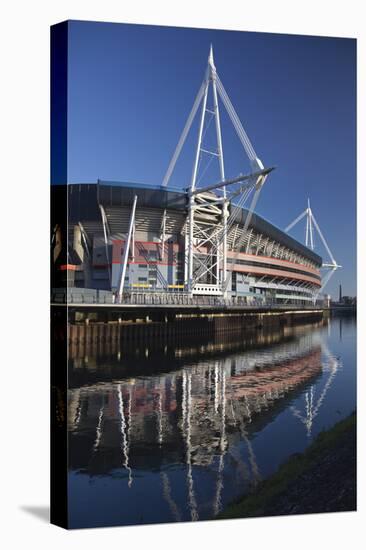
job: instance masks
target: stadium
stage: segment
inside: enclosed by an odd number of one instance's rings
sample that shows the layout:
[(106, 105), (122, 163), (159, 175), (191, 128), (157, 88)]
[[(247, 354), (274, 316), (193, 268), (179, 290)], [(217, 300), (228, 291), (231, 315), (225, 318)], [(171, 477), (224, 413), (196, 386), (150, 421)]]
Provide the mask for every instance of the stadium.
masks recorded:
[[(133, 294), (183, 294), (189, 293), (187, 239), (189, 220), (189, 195), (182, 190), (148, 185), (99, 181), (93, 184), (83, 184), (52, 187), (54, 204), (62, 204), (67, 193), (68, 212), (67, 229), (59, 223), (54, 224), (53, 255), (56, 280), (53, 286), (62, 287), (66, 282), (70, 290), (85, 296), (96, 291), (117, 292), (123, 266), (123, 258), (131, 223), (131, 215), (135, 201), (135, 210), (123, 284), (124, 297), (130, 299)], [(280, 303), (306, 304), (312, 301), (321, 287), (320, 268), (323, 260), (311, 250), (256, 214), (252, 214), (248, 228), (244, 231), (249, 212), (245, 209), (236, 209), (234, 215), (235, 219), (227, 235), (227, 256), (226, 297), (248, 304), (273, 302)], [(197, 247), (198, 259), (194, 258), (193, 274), (197, 273), (203, 265), (209, 265), (192, 290), (194, 296), (222, 296), (223, 291), (218, 283), (224, 279), (221, 267), (217, 261), (217, 250), (210, 243)], [(203, 212), (201, 216), (197, 212), (197, 222), (207, 223), (207, 214)], [(216, 213), (215, 225), (222, 223)], [(214, 266), (217, 279), (213, 274), (209, 266)]]

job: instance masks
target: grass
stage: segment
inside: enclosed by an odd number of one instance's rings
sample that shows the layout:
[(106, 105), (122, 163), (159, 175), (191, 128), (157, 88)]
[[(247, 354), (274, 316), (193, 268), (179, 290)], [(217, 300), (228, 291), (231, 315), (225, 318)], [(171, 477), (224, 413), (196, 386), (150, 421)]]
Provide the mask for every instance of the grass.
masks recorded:
[(230, 505), (222, 512), (217, 517), (217, 519), (227, 519), (253, 517), (264, 515), (265, 507), (271, 500), (285, 492), (289, 484), (316, 464), (323, 455), (329, 452), (337, 446), (344, 435), (351, 431), (356, 430), (356, 413), (354, 412), (347, 418), (339, 422), (329, 430), (321, 432), (309, 447), (302, 453), (293, 455), (283, 464), (279, 468), (275, 474), (263, 482), (257, 487), (255, 492), (241, 498)]

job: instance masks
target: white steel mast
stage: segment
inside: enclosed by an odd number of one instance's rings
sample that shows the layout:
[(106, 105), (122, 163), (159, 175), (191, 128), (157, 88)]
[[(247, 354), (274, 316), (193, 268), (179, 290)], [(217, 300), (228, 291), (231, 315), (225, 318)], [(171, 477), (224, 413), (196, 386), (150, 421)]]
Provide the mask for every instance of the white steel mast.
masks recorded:
[(330, 261), (322, 263), (322, 268), (328, 270), (328, 272), (323, 279), (321, 288), (314, 293), (314, 299), (316, 299), (320, 292), (324, 291), (325, 288), (332, 276), (342, 266), (337, 263), (321, 230), (316, 220), (311, 208), (309, 198), (308, 200), (308, 205), (306, 209), (285, 228), (285, 232), (289, 232), (294, 227), (306, 216), (305, 245), (313, 251), (315, 247), (314, 242), (314, 227), (318, 234), (324, 247), (328, 254)]
[[(185, 229), (186, 244), (185, 248), (186, 254), (185, 285), (190, 294), (197, 292), (204, 293), (207, 287), (207, 293), (226, 295), (228, 283), (227, 272), (227, 238), (229, 230), (235, 220), (235, 215), (238, 209), (243, 207), (252, 192), (255, 191), (246, 220), (244, 232), (248, 229), (252, 213), (268, 174), (272, 169), (265, 169), (261, 161), (257, 156), (217, 73), (211, 44), (204, 80), (200, 88), (163, 180), (162, 186), (167, 186), (195, 117), (201, 104), (201, 110), (197, 142), (190, 184), (187, 189), (188, 199), (188, 217)], [(229, 180), (225, 180), (225, 170), (218, 98), (220, 97), (246, 153), (249, 159), (252, 173)], [(211, 155), (219, 160), (220, 181), (216, 184), (198, 189), (198, 171), (202, 155)], [(216, 140), (216, 151), (208, 150), (203, 147), (204, 130), (207, 114), (215, 118)], [(210, 86), (212, 86), (213, 110), (206, 108)], [(231, 209), (231, 199), (238, 196), (239, 200)], [(229, 186), (244, 183), (244, 184), (228, 192)], [(206, 250), (206, 257), (202, 254)]]

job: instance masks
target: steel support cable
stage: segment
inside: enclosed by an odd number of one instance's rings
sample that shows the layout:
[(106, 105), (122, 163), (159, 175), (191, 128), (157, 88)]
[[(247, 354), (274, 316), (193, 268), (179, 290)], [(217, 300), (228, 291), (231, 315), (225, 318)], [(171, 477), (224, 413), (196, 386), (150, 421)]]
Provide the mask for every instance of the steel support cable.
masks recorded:
[[(242, 242), (245, 237), (248, 228), (251, 220), (252, 214), (254, 210), (259, 197), (260, 192), (263, 185), (264, 184), (260, 184), (256, 190), (254, 195), (246, 218), (244, 227), (242, 231), (242, 236), (239, 240), (239, 241), (237, 245), (238, 249), (236, 253), (232, 259), (232, 263), (235, 264), (236, 261), (240, 252), (240, 247)], [(229, 279), (229, 278), (225, 281), (225, 285), (224, 290), (226, 290), (228, 285)]]
[(209, 120), (206, 125), (206, 128), (204, 129), (201, 142), (203, 142), (203, 141), (208, 130), (213, 119), (215, 115), (213, 114), (212, 114)]
[(324, 237), (318, 225), (314, 216), (312, 214), (312, 219), (322, 241), (332, 261), (336, 266), (337, 264), (337, 263), (334, 258)]
[(245, 190), (240, 199), (237, 203), (233, 203), (233, 206), (232, 211), (227, 221), (228, 228), (232, 228), (230, 227), (235, 223), (236, 215), (241, 210), (247, 199), (253, 190), (254, 186), (254, 184), (253, 183), (253, 187), (250, 187)]
[(322, 292), (329, 282), (331, 278), (337, 269), (332, 267), (325, 277), (322, 283), (322, 286), (319, 288), (317, 294), (316, 292), (316, 297)]
[(234, 108), (219, 77), (217, 74), (217, 87), (221, 98), (227, 110), (229, 115), (241, 141), (248, 156), (252, 160), (256, 160), (257, 156), (247, 134), (246, 133)]
[[(246, 190), (245, 194), (242, 198), (235, 206), (232, 210), (232, 212), (229, 218), (228, 217), (227, 230), (227, 234), (229, 234), (229, 232), (235, 223), (236, 219), (236, 215), (242, 210), (245, 203), (249, 197), (252, 191), (252, 189), (247, 189), (249, 190)], [(239, 240), (241, 240), (243, 233), (239, 236)]]
[[(197, 187), (206, 172), (214, 157), (212, 156), (211, 155), (210, 159), (207, 164), (195, 185), (195, 187)], [(211, 117), (206, 125), (206, 127), (203, 132), (203, 134), (201, 140), (201, 146), (202, 144), (205, 136), (212, 120), (215, 115), (211, 115)], [(201, 148), (197, 169), (197, 173), (198, 175), (199, 171), (201, 165), (202, 157), (202, 150)]]
[(246, 137), (241, 128), (239, 119), (236, 113), (229, 102), (228, 96), (222, 94), (224, 93), (220, 86), (218, 86), (218, 90), (221, 98), (233, 124), (239, 138), (242, 144), (249, 159), (254, 160), (253, 154), (251, 150), (251, 146), (249, 141)]
[[(209, 126), (210, 126), (211, 121), (214, 116), (213, 114), (209, 121), (206, 125), (206, 127), (203, 133), (201, 141), (201, 146), (203, 142), (203, 141)], [(201, 148), (200, 155), (198, 160), (197, 171), (197, 175), (200, 169), (203, 155), (201, 154), (204, 152)], [(202, 180), (203, 174), (202, 174), (199, 179), (196, 183), (195, 187), (197, 187), (198, 183)], [(211, 163), (214, 157), (211, 155), (209, 162), (209, 164)], [(208, 167), (207, 165), (205, 169), (204, 168), (204, 173), (205, 173)]]
[(202, 162), (202, 152), (200, 152), (197, 165), (197, 173), (199, 172)]
[[(227, 234), (229, 237), (229, 233), (233, 225), (235, 224), (236, 220), (236, 215), (242, 210), (245, 203), (251, 193), (253, 189), (254, 188), (248, 188), (250, 189), (246, 189), (243, 195), (238, 203), (234, 204), (234, 206), (230, 215), (228, 219), (227, 228)], [(241, 236), (239, 236), (240, 240)], [(233, 243), (232, 246), (233, 248)]]
[(306, 210), (300, 214), (296, 219), (285, 228), (285, 232), (287, 232), (291, 230), (307, 213), (307, 210)]
[(244, 138), (245, 144), (248, 148), (248, 151), (252, 149), (249, 139), (245, 134), (245, 133), (242, 129), (239, 118), (233, 106), (219, 77), (217, 77), (217, 87), (220, 96), (231, 118), (234, 125), (238, 132)]
[[(204, 175), (212, 162), (215, 156), (211, 154), (209, 160), (195, 185), (195, 188), (197, 188), (199, 184), (202, 180)], [(201, 143), (202, 144), (207, 131), (209, 127), (214, 115), (213, 114), (209, 122), (206, 126), (206, 129), (204, 130), (202, 138)], [(200, 159), (197, 170), (197, 175), (199, 172), (199, 170), (202, 157), (202, 152), (204, 152), (208, 153), (208, 151), (204, 151), (201, 149)]]
[(257, 187), (257, 188), (255, 192), (249, 209), (246, 217), (245, 224), (243, 230), (244, 235), (248, 229), (251, 219), (254, 210), (258, 200), (261, 189), (263, 184), (262, 184)]
[[(244, 148), (246, 154), (251, 162), (252, 162), (256, 159), (255, 158), (251, 152), (249, 150), (248, 145), (246, 142), (244, 137), (241, 133), (240, 127), (239, 127), (235, 124), (234, 123), (234, 127), (241, 142)], [(227, 109), (230, 116), (231, 114), (230, 109), (228, 106)], [(232, 122), (234, 122), (233, 119)]]
[(227, 227), (228, 229), (227, 230), (231, 229), (232, 225), (235, 223), (236, 215), (243, 207), (249, 196), (253, 190), (255, 184), (253, 182), (253, 186), (250, 187), (245, 190), (238, 203), (235, 203), (231, 213), (228, 219)]
[(178, 158), (185, 142), (186, 138), (198, 109), (199, 106), (204, 94), (206, 86), (208, 86), (208, 82), (206, 78), (201, 85), (186, 123), (179, 140), (176, 148), (170, 162), (162, 183), (162, 186), (166, 186), (169, 181), (176, 164)]
[[(195, 186), (197, 188), (199, 184), (202, 180), (205, 174), (208, 169), (214, 158), (215, 157), (211, 155), (210, 158), (207, 163)], [(199, 165), (197, 171), (198, 172), (199, 170)]]

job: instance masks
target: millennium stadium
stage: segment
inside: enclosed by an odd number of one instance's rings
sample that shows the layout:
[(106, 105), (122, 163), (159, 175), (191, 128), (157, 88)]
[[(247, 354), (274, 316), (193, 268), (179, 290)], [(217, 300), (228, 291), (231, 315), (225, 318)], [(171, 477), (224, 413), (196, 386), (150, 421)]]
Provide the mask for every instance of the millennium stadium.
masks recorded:
[[(188, 268), (189, 259), (188, 242), (189, 209), (187, 193), (176, 189), (156, 187), (150, 185), (103, 182), (92, 184), (67, 185), (69, 210), (67, 238), (67, 260), (62, 240), (63, 230), (59, 224), (55, 229), (53, 258), (58, 272), (59, 287), (67, 284), (68, 288), (110, 291), (114, 294), (118, 293), (125, 261), (123, 292), (127, 297), (134, 293), (159, 293), (182, 294), (189, 293)], [(226, 278), (219, 267), (217, 249), (210, 243), (195, 247), (193, 277), (197, 279), (192, 288), (192, 295), (222, 296), (225, 291), (228, 296), (244, 303), (268, 302), (305, 304), (311, 302), (321, 287), (320, 269), (323, 260), (311, 250), (253, 212), (247, 229), (248, 209), (236, 209), (233, 225), (226, 238)], [(203, 209), (196, 209), (197, 225), (202, 221), (202, 227), (222, 225), (219, 208), (209, 214)], [(55, 195), (65, 193), (63, 186), (57, 186), (54, 190)]]
[[(76, 302), (141, 303), (219, 303), (224, 300), (234, 304), (253, 305), (276, 304), (311, 305), (320, 299), (326, 282), (338, 267), (312, 213), (310, 206), (284, 231), (257, 214), (255, 209), (262, 189), (274, 168), (266, 168), (255, 152), (217, 73), (211, 47), (206, 73), (161, 185), (100, 180), (93, 182), (54, 185), (51, 189), (52, 219), (52, 284), (55, 301), (61, 300), (58, 290), (67, 289), (67, 299)], [(246, 155), (250, 168), (247, 174), (227, 179), (225, 171), (219, 107), (219, 97), (228, 114)], [(171, 186), (170, 179), (196, 114), (199, 118), (197, 145), (189, 185), (178, 187)], [(201, 159), (208, 156), (218, 160), (219, 174), (216, 182), (198, 186)], [(332, 258), (327, 265), (314, 250), (313, 232), (315, 227)], [(306, 243), (302, 244), (287, 233), (302, 218), (306, 218)], [(208, 149), (203, 139), (210, 121), (215, 129), (216, 147)], [(322, 281), (321, 268), (329, 269), (326, 277)]]

